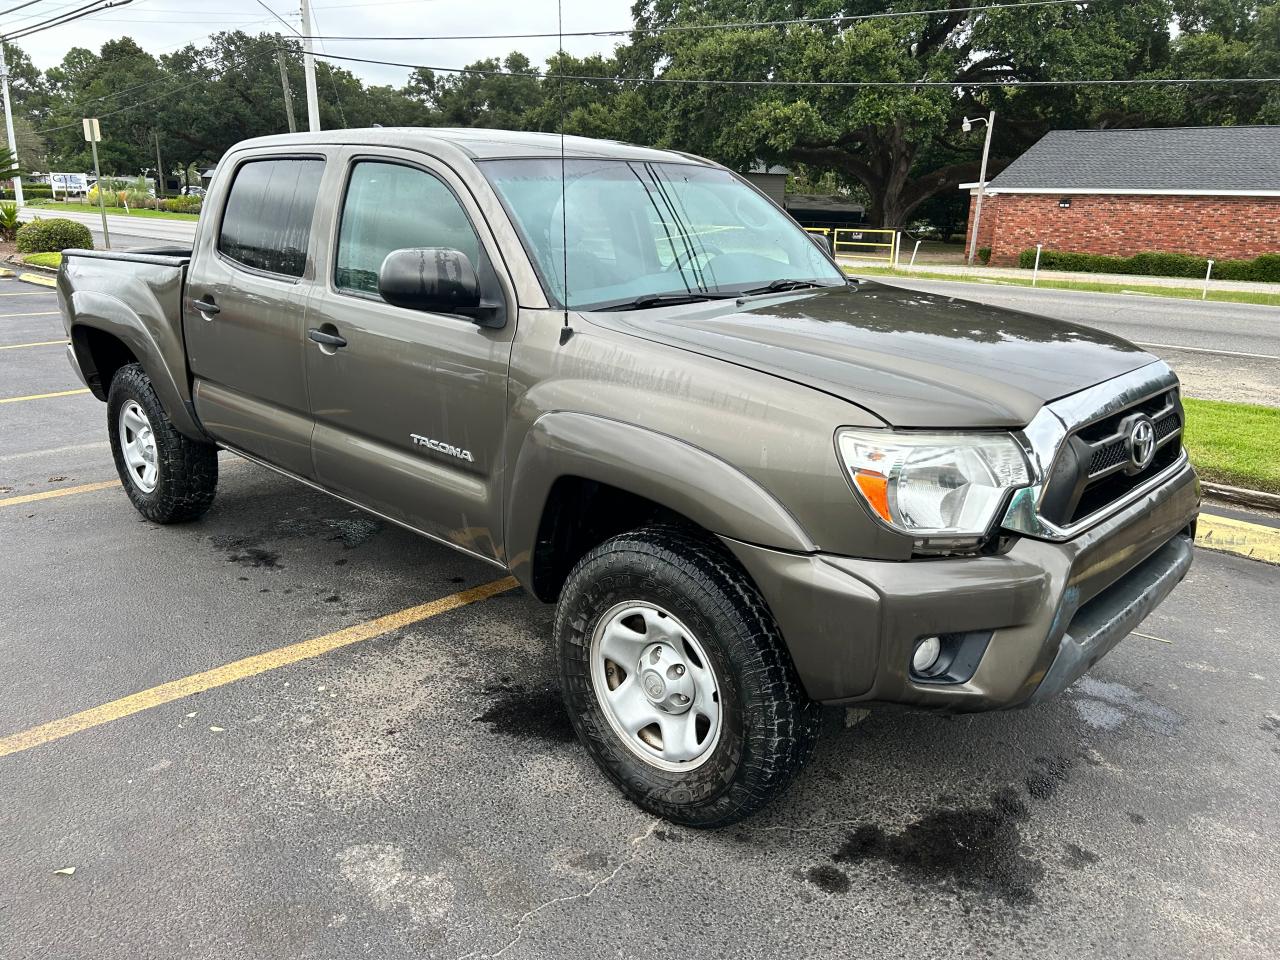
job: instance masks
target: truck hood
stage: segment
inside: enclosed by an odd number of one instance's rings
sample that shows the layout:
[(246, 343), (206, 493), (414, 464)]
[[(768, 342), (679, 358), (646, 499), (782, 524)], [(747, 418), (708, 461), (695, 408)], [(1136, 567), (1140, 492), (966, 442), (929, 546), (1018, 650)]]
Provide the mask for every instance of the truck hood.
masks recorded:
[(591, 322), (770, 373), (853, 402), (893, 426), (944, 428), (1015, 428), (1025, 426), (1044, 404), (1156, 361), (1156, 357), (1119, 338), (1091, 328), (948, 297), (914, 292), (875, 282), (757, 299), (705, 303), (675, 309), (589, 314)]

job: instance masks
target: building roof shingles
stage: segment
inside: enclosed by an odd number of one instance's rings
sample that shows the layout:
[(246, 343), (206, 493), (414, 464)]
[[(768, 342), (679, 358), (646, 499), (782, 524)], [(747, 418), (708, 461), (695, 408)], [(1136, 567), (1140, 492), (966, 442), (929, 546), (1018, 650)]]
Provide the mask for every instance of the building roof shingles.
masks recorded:
[(1168, 191), (1191, 190), (1199, 192), (1280, 191), (1280, 125), (1260, 126), (1051, 131), (991, 181), (990, 190), (1008, 189), (1139, 190)]

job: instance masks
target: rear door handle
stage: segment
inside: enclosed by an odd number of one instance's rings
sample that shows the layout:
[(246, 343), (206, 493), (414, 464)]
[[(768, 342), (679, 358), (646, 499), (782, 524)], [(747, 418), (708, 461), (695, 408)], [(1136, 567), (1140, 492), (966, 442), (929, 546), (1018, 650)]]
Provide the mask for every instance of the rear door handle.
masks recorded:
[(220, 311), (220, 307), (211, 299), (199, 299), (194, 301), (193, 304), (201, 313), (211, 315), (216, 314)]
[(341, 336), (335, 333), (330, 333), (318, 328), (313, 328), (308, 330), (308, 338), (316, 343), (333, 348), (341, 348), (347, 346), (347, 340)]

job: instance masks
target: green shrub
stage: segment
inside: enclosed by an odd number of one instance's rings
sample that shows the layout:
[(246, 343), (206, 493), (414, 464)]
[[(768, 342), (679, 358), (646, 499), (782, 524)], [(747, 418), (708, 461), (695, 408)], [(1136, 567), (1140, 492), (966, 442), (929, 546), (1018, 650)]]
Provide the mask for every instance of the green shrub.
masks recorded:
[(989, 263), (992, 251), (990, 247), (982, 247), (977, 250), (977, 255), (978, 259), (983, 265), (987, 265)]
[(0, 207), (0, 240), (7, 242), (13, 241), (17, 231), (21, 225), (18, 209), (16, 202), (1, 202)]
[(158, 208), (166, 211), (198, 214), (202, 206), (202, 197), (187, 195), (180, 195), (175, 197), (162, 199)]
[(93, 245), (92, 237), (88, 228), (82, 224), (63, 218), (36, 220), (21, 226), (16, 232), (16, 249), (21, 253), (60, 252), (69, 248), (92, 249)]
[[(1174, 277), (1194, 279), (1204, 279), (1208, 267), (1207, 258), (1185, 254), (1162, 252), (1144, 252), (1128, 257), (1059, 251), (1043, 250), (1040, 259), (1041, 269), (1071, 272)], [(1212, 275), (1214, 279), (1280, 282), (1280, 254), (1264, 254), (1252, 260), (1217, 260)], [(1034, 267), (1036, 252), (1032, 249), (1022, 251), (1019, 256), (1019, 266), (1028, 270)]]

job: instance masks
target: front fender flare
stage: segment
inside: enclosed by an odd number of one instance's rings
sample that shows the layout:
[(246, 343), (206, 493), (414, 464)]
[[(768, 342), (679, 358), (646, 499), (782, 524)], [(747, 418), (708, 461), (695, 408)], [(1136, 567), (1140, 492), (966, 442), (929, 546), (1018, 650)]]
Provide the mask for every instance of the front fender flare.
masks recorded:
[(805, 553), (816, 551), (816, 546), (787, 509), (754, 480), (710, 452), (666, 434), (603, 417), (579, 413), (553, 412), (540, 417), (526, 434), (513, 470), (506, 503), (508, 565), (518, 580), (532, 592), (534, 551), (542, 514), (555, 481), (563, 477), (576, 477), (609, 485), (651, 500), (716, 534), (777, 549)]

